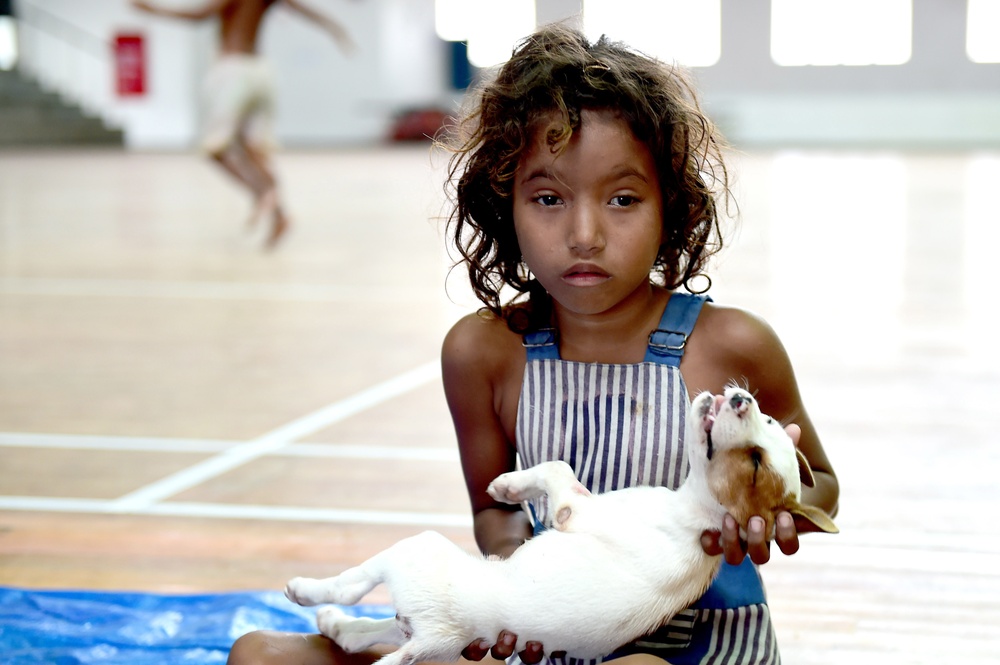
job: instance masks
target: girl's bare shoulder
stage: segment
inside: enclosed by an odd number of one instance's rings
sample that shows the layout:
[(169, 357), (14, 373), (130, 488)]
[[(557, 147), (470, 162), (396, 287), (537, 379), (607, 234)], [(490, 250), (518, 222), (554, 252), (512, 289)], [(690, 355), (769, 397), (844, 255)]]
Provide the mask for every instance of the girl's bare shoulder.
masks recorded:
[(519, 335), (509, 330), (504, 320), (490, 314), (475, 313), (465, 316), (456, 323), (445, 337), (442, 349), (442, 375), (446, 397), (458, 432), (461, 446), (474, 442), (479, 445), (485, 440), (513, 441), (519, 393), (526, 360), (526, 353)]
[(505, 321), (494, 315), (487, 312), (478, 312), (464, 316), (456, 322), (445, 337), (442, 348), (442, 358), (443, 368), (446, 374), (451, 370), (464, 373), (470, 372), (497, 380), (510, 371), (512, 364), (523, 363), (524, 351), (520, 336), (509, 330)]
[(791, 366), (786, 352), (774, 329), (761, 317), (745, 309), (713, 303), (706, 303), (688, 343), (682, 368), (691, 388), (717, 391), (730, 382), (758, 384), (791, 377)]
[(770, 345), (779, 341), (772, 327), (760, 316), (748, 310), (737, 307), (707, 302), (704, 306), (696, 328), (697, 333), (703, 337), (714, 346), (725, 348), (736, 354), (751, 353), (758, 351), (761, 345)]

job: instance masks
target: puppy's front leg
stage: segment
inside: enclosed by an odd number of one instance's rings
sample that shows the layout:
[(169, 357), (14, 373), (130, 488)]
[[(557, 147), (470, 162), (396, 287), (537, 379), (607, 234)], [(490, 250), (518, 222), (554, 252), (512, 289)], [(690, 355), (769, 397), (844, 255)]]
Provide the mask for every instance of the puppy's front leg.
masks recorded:
[(562, 461), (550, 461), (522, 470), (503, 474), (494, 480), (487, 489), (488, 493), (499, 501), (513, 504), (547, 495), (553, 508), (554, 528), (565, 530), (574, 509), (580, 498), (590, 496), (589, 490), (581, 484), (570, 466)]

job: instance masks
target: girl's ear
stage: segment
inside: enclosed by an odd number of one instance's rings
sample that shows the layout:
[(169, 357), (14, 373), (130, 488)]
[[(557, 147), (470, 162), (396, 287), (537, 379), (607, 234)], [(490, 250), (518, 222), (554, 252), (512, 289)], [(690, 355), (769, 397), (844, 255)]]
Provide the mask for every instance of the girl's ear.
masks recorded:
[(815, 478), (808, 461), (800, 450), (796, 447), (796, 454), (799, 468), (800, 480), (803, 485), (809, 487), (815, 487)]

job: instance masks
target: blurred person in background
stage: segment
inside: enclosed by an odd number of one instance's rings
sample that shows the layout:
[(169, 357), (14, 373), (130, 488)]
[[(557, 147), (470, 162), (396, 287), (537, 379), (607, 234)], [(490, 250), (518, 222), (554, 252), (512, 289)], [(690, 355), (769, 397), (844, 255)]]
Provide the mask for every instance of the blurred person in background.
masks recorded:
[(254, 207), (250, 220), (251, 225), (264, 218), (270, 224), (265, 246), (274, 248), (287, 231), (290, 224), (282, 205), (270, 154), (275, 146), (273, 127), (275, 103), (274, 77), (271, 67), (257, 52), (257, 40), (261, 25), (269, 10), (277, 6), (285, 6), (327, 31), (346, 54), (356, 47), (342, 25), (295, 0), (209, 0), (188, 9), (167, 8), (144, 0), (131, 0), (134, 9), (165, 17), (194, 21), (219, 18), (219, 55), (207, 73), (204, 82), (205, 125), (201, 145), (212, 158), (253, 195)]

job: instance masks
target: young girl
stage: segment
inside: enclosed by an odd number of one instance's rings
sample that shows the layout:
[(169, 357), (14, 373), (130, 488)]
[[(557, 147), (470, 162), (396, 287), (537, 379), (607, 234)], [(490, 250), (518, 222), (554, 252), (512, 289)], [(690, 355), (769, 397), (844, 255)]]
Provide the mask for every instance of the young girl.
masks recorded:
[[(502, 472), (556, 458), (567, 460), (590, 490), (607, 491), (639, 483), (678, 487), (687, 473), (683, 429), (690, 396), (706, 389), (718, 393), (735, 380), (756, 394), (762, 410), (785, 423), (815, 471), (817, 485), (804, 493), (804, 501), (836, 513), (838, 484), (801, 401), (789, 359), (773, 331), (756, 316), (682, 291), (704, 274), (707, 259), (722, 246), (716, 201), (728, 194), (721, 140), (701, 111), (682, 72), (603, 39), (592, 45), (577, 32), (548, 27), (524, 41), (492, 81), (482, 87), (469, 113), (457, 124), (458, 144), (450, 167), (456, 202), (450, 228), (484, 310), (461, 319), (445, 338), (442, 355), (444, 386), (457, 434), (479, 547), (488, 554), (507, 557), (546, 522), (544, 505), (532, 505), (528, 512), (491, 500), (485, 489)], [(624, 662), (655, 659), (672, 663), (778, 663), (779, 657), (760, 580), (753, 564), (766, 562), (770, 553), (760, 518), (752, 518), (746, 543), (730, 517), (702, 539), (706, 552), (726, 555), (721, 573), (705, 596), (654, 634), (623, 647), (614, 656)], [(293, 662), (345, 662), (348, 657), (325, 640), (256, 633), (237, 641), (229, 662), (265, 662), (265, 655), (298, 656)], [(776, 541), (785, 553), (797, 551), (797, 526), (787, 512), (779, 517)], [(501, 634), (491, 652), (496, 657), (510, 656), (516, 636)], [(521, 655), (526, 662), (538, 661), (545, 646), (533, 642)], [(476, 642), (465, 656), (480, 660), (491, 645)]]

